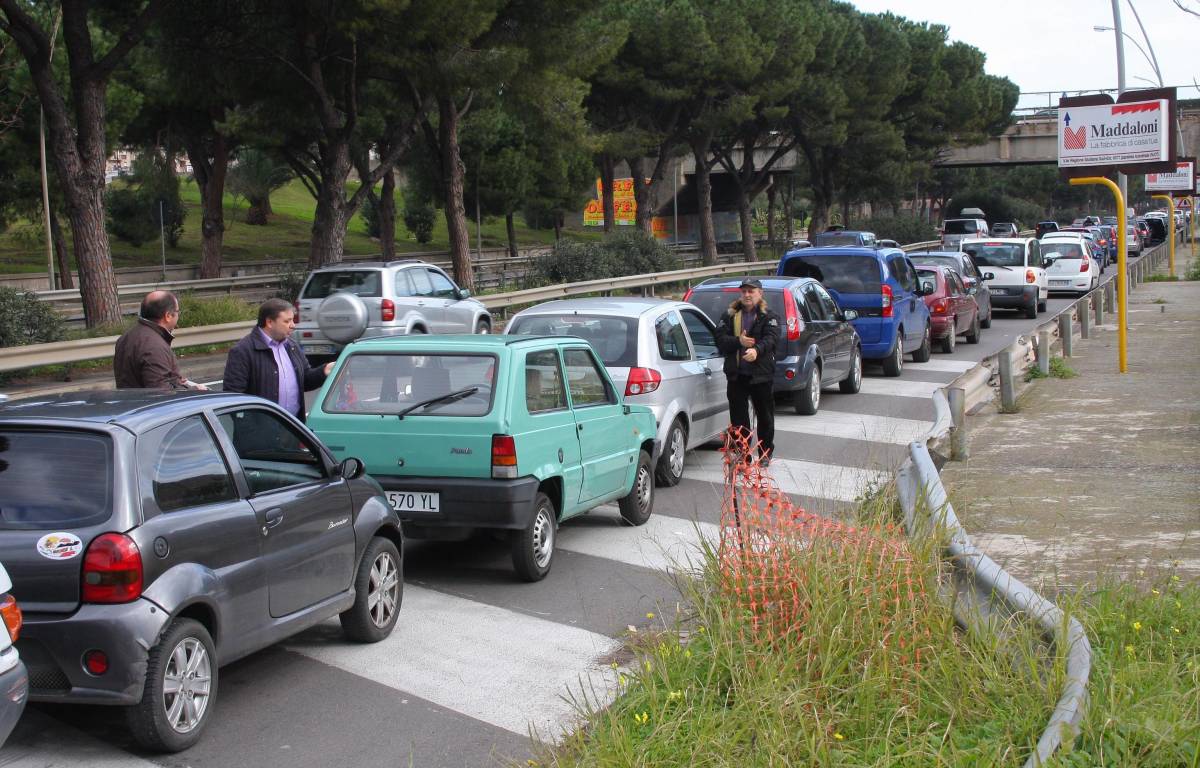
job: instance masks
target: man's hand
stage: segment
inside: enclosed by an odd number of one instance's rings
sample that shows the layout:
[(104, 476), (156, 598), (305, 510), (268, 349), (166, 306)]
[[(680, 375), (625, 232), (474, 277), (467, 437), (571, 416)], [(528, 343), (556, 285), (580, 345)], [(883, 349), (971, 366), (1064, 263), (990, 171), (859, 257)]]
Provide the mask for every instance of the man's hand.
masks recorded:
[(328, 362), (324, 367), (324, 375), (328, 376), (332, 370), (334, 366), (335, 362)]
[(755, 343), (755, 339), (749, 337), (744, 330), (739, 338), (739, 342), (743, 347), (748, 349), (754, 347)]
[(757, 357), (757, 350), (752, 347), (747, 349), (743, 353), (743, 359), (747, 362), (751, 363), (756, 361)]

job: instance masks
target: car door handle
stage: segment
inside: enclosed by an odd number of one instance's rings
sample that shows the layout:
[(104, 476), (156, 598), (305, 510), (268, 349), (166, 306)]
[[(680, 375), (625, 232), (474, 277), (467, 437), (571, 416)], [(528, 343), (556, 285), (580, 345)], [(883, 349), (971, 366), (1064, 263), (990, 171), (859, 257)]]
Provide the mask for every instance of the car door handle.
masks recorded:
[(705, 366), (703, 370), (704, 370), (704, 374), (708, 377), (712, 376), (713, 372), (711, 368), (707, 366)]
[(585, 425), (581, 423), (577, 423), (577, 431), (582, 431)]
[(267, 511), (264, 515), (265, 528), (273, 528), (280, 524), (284, 518), (284, 512), (281, 508), (278, 508)]

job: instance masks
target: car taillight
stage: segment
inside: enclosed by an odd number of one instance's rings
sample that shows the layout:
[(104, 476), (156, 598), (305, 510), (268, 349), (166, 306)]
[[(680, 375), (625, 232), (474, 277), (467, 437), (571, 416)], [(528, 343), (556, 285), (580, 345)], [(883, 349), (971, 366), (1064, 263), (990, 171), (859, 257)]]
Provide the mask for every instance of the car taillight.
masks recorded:
[(298, 300), (293, 303), (294, 311), (294, 315), (293, 319), (296, 324), (300, 324), (301, 318), (300, 305)]
[(0, 602), (0, 614), (7, 629), (12, 642), (15, 643), (18, 639), (23, 621), (22, 613), (16, 600), (11, 594), (5, 594)]
[(1081, 265), (1080, 272), (1084, 273), (1089, 271), (1089, 260), (1085, 258), (1081, 261)]
[(685, 302), (689, 301), (694, 289), (690, 288), (685, 292), (682, 300)]
[(881, 287), (882, 317), (893, 317), (893, 293), (891, 287), (884, 283)]
[(517, 475), (517, 459), (514, 436), (497, 434), (492, 436), (492, 477), (496, 479), (515, 479)]
[(785, 317), (787, 332), (786, 340), (793, 341), (798, 340), (804, 328), (803, 320), (799, 315), (794, 296), (790, 291), (784, 290), (784, 297)]
[(1025, 283), (1032, 284), (1036, 282), (1036, 275), (1032, 269), (1027, 269), (1025, 277)]
[(661, 373), (654, 369), (634, 367), (630, 369), (625, 392), (626, 396), (646, 394), (656, 391), (660, 386), (662, 378)]
[(947, 313), (949, 308), (949, 304), (947, 298), (940, 298), (931, 303), (931, 313), (937, 315), (943, 315)]
[(393, 321), (395, 318), (395, 305), (393, 301), (389, 299), (383, 299), (381, 302), (381, 321)]
[(110, 604), (131, 602), (141, 596), (143, 584), (143, 570), (140, 552), (133, 540), (126, 535), (115, 533), (108, 533), (100, 535), (90, 544), (84, 557), (81, 601), (88, 603), (103, 603)]
[(1104, 246), (1108, 243), (1106, 239), (1100, 239), (1099, 241), (1099, 245)]

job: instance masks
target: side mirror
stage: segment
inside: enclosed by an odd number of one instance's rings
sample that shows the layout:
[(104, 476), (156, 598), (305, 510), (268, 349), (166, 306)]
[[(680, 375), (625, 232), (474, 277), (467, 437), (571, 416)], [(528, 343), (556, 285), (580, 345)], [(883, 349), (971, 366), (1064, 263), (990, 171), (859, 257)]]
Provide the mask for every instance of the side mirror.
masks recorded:
[(470, 290), (461, 288), (458, 291), (457, 295), (460, 300), (468, 298), (472, 296)]
[(967, 290), (967, 295), (978, 295), (978, 288), (975, 286), (970, 286)]
[(995, 280), (995, 274), (990, 272), (985, 272), (981, 274), (980, 279), (985, 281), (990, 280)]
[(338, 473), (341, 478), (348, 480), (354, 480), (362, 477), (365, 473), (365, 465), (361, 460), (355, 457), (347, 457), (338, 466)]
[(842, 311), (842, 319), (845, 321), (852, 321), (858, 319), (859, 315), (857, 311), (853, 309), (846, 309)]
[(1042, 268), (1048, 268), (1054, 263), (1054, 259), (1044, 258), (1042, 261)]

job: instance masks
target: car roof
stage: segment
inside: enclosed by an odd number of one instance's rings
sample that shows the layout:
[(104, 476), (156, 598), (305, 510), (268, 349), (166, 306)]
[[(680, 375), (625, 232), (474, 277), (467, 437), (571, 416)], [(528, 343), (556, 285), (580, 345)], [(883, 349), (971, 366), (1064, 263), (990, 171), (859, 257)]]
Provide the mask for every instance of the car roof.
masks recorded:
[[(778, 290), (797, 283), (820, 282), (810, 277), (769, 276), (760, 278), (756, 277), (762, 284), (764, 290)], [(692, 288), (695, 290), (738, 287), (747, 276), (722, 276), (708, 279)]]
[(634, 317), (683, 303), (674, 300), (649, 297), (594, 297), (590, 298), (566, 299), (549, 301), (521, 311), (519, 315), (556, 314), (566, 312)]
[(969, 242), (974, 243), (992, 243), (1015, 244), (1025, 244), (1031, 240), (1037, 240), (1037, 238), (1029, 237), (981, 237), (979, 238), (967, 238), (962, 241), (964, 245)]
[(359, 269), (376, 269), (414, 265), (437, 267), (438, 266), (419, 259), (401, 259), (386, 262), (380, 261), (365, 261), (349, 263), (339, 263), (326, 265), (312, 270), (313, 273), (332, 271), (347, 271)]
[(923, 256), (952, 257), (969, 257), (969, 254), (956, 250), (940, 250), (936, 251), (923, 251), (911, 252), (907, 254), (911, 259)]
[(818, 246), (790, 251), (784, 254), (784, 259), (795, 257), (807, 257), (825, 254), (830, 255), (855, 255), (875, 257), (882, 254), (904, 253), (901, 249), (893, 248), (875, 248), (867, 246)]
[(0, 405), (0, 422), (17, 423), (21, 422), (72, 421), (96, 424), (115, 424), (137, 433), (168, 420), (195, 413), (204, 408), (220, 407), (250, 403), (262, 405), (264, 401), (258, 397), (237, 393), (190, 391), (173, 392), (141, 389), (93, 390), (11, 400)]
[(426, 352), (431, 351), (467, 352), (494, 351), (517, 344), (538, 341), (552, 340), (587, 341), (577, 337), (554, 335), (470, 334), (437, 335), (416, 334), (375, 338), (358, 340), (347, 346), (351, 352), (375, 348), (395, 349), (416, 348)]

